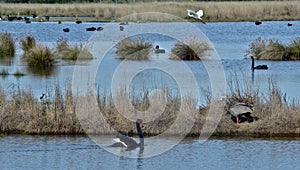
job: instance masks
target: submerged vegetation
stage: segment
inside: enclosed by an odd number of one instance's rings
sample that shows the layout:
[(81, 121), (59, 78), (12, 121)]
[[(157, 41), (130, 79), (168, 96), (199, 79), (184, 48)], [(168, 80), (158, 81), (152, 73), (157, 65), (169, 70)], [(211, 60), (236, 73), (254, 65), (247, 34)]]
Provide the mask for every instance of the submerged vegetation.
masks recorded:
[(121, 41), (117, 43), (116, 48), (116, 53), (119, 57), (120, 59), (135, 60), (145, 60), (149, 59), (149, 55), (151, 51), (152, 47), (152, 43), (148, 42), (144, 42), (140, 39), (136, 39), (126, 38), (124, 39), (121, 40)]
[(13, 57), (15, 53), (15, 41), (12, 37), (10, 33), (0, 33), (0, 57), (2, 58), (9, 57)]
[[(15, 88), (6, 93), (0, 88), (0, 133), (17, 133), (40, 134), (83, 134), (87, 133), (96, 134), (109, 134), (113, 133), (112, 129), (98, 122), (103, 118), (114, 130), (125, 132), (134, 131), (134, 123), (125, 118), (123, 114), (127, 112), (131, 113), (125, 106), (132, 103), (137, 110), (146, 110), (149, 106), (149, 92), (145, 91), (141, 93), (133, 94), (128, 100), (126, 91), (120, 91), (115, 100), (108, 96), (99, 92), (93, 96), (90, 92), (84, 96), (75, 96), (70, 88), (61, 91), (58, 87), (53, 90), (49, 90), (43, 99), (36, 99), (31, 92)], [(227, 101), (232, 102), (243, 102), (253, 104), (255, 108), (253, 115), (258, 117), (258, 120), (250, 123), (235, 124), (227, 113), (227, 105), (221, 105), (217, 111), (220, 115), (221, 119), (212, 135), (227, 136), (243, 135), (248, 136), (298, 136), (300, 131), (300, 108), (296, 101), (287, 101), (287, 97), (281, 93), (276, 84), (270, 80), (269, 89), (268, 93), (262, 94), (258, 90), (252, 89), (249, 84), (232, 80), (229, 84), (229, 91), (227, 95)], [(179, 122), (183, 123), (194, 118), (195, 122), (188, 135), (198, 136), (202, 132), (206, 130), (202, 128), (205, 121), (216, 119), (213, 114), (209, 114), (209, 109), (216, 107), (208, 95), (207, 106), (196, 107), (197, 100), (187, 96), (181, 100), (180, 95), (166, 95), (166, 98), (161, 96), (162, 100), (155, 100), (159, 105), (162, 101), (166, 101), (165, 110), (153, 121), (148, 122), (143, 130), (146, 135), (157, 135), (169, 129), (176, 119), (182, 110), (183, 116)], [(83, 105), (88, 108), (79, 108), (83, 111), (82, 115), (76, 107), (81, 102), (94, 97), (95, 95), (100, 109), (92, 114), (86, 111), (91, 109), (91, 105)], [(180, 129), (172, 128), (167, 132), (171, 135), (177, 135), (181, 133)], [(116, 105), (120, 106), (126, 110), (117, 110)], [(85, 121), (80, 123), (78, 118)], [(81, 128), (83, 122), (85, 129)], [(101, 110), (102, 116), (99, 115)], [(185, 127), (181, 125), (179, 128)], [(155, 103), (150, 103), (155, 106)]]
[(249, 49), (246, 51), (246, 55), (252, 55), (257, 58), (255, 59), (264, 60), (300, 60), (300, 38), (296, 38), (296, 39), (292, 41), (292, 43), (286, 45), (281, 43), (277, 40), (273, 40), (273, 39), (266, 40), (260, 37), (253, 42), (249, 45)]
[(205, 52), (211, 49), (208, 43), (204, 41), (204, 42), (195, 38), (191, 38), (183, 42), (179, 42), (175, 43), (175, 44), (171, 50), (171, 54), (170, 59), (174, 59), (191, 60), (200, 60), (205, 58)]

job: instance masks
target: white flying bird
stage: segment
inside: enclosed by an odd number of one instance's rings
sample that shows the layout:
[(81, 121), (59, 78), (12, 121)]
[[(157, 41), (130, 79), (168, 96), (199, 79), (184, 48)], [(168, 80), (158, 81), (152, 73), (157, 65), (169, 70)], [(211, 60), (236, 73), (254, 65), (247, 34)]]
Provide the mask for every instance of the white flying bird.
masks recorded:
[(202, 18), (204, 14), (203, 10), (198, 10), (200, 11), (196, 12), (192, 10), (187, 9), (188, 15), (190, 17), (201, 20), (202, 22)]

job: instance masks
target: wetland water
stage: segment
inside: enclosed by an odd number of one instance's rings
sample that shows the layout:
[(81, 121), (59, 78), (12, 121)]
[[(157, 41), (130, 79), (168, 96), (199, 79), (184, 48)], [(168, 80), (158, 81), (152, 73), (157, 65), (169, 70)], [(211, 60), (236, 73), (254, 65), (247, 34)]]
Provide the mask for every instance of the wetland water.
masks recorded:
[[(62, 137), (40, 136), (7, 136), (5, 137), (0, 137), (0, 157), (1, 169), (129, 169), (180, 169), (184, 170), (197, 169), (288, 169), (299, 169), (300, 153), (300, 143), (299, 139), (280, 139), (282, 140), (270, 139), (211, 139), (201, 144), (196, 138), (191, 138), (184, 140), (179, 144), (168, 151), (156, 156), (148, 158), (143, 158), (143, 154), (139, 154), (140, 158), (135, 159), (115, 155), (96, 145), (88, 138), (84, 137)], [(157, 148), (147, 144), (147, 139), (146, 137), (144, 150), (150, 149), (152, 150)], [(166, 143), (161, 138), (161, 146)], [(135, 150), (130, 152), (135, 153)]]
[[(300, 149), (299, 139), (282, 139), (278, 140), (268, 139), (211, 139), (201, 144), (197, 139), (186, 139), (170, 150), (160, 155), (144, 159), (142, 153), (138, 159), (133, 159), (112, 154), (92, 142), (89, 138), (83, 137), (15, 136), (5, 136), (0, 138), (1, 169), (133, 169), (239, 169), (299, 169)], [(300, 61), (257, 61), (256, 64), (268, 64), (269, 70), (265, 71), (256, 71), (253, 76), (250, 69), (251, 61), (244, 59), (244, 54), (249, 44), (259, 37), (276, 39), (288, 43), (300, 36), (300, 21), (294, 21), (292, 27), (288, 27), (285, 21), (279, 22), (264, 22), (259, 27), (252, 22), (226, 23), (209, 23), (205, 25), (200, 23), (192, 23), (197, 27), (207, 36), (215, 47), (219, 55), (228, 79), (235, 74), (240, 79), (252, 82), (254, 86), (264, 90), (268, 89), (268, 78), (275, 80), (280, 88), (287, 96), (299, 99), (300, 93), (298, 89), (300, 85)], [(11, 88), (18, 85), (23, 89), (31, 89), (37, 97), (43, 92), (53, 88), (58, 85), (64, 89), (72, 79), (74, 67), (73, 62), (59, 62), (56, 68), (47, 73), (41, 73), (29, 69), (21, 61), (22, 50), (18, 47), (15, 58), (11, 61), (1, 61), (0, 70), (7, 69), (10, 74), (18, 70), (27, 74), (22, 77), (8, 76), (0, 77), (0, 85), (9, 92)], [(64, 38), (73, 43), (85, 43), (96, 32), (88, 32), (84, 29), (93, 26), (104, 26), (108, 23), (85, 23), (81, 24), (69, 23), (37, 23), (27, 24), (19, 22), (0, 22), (0, 32), (10, 32), (16, 39), (29, 34), (34, 36), (38, 42), (54, 47), (57, 40)], [(102, 78), (104, 76), (108, 77), (121, 61), (115, 58), (114, 54), (109, 52), (113, 57), (107, 57), (104, 65), (101, 65), (96, 82), (103, 88), (108, 86), (111, 80)], [(193, 70), (202, 89), (209, 86), (209, 80), (204, 67), (193, 62), (185, 62)], [(168, 51), (170, 50), (174, 40), (167, 37), (147, 34), (148, 38)], [(160, 73), (152, 70), (139, 73), (140, 79), (132, 79), (136, 83), (144, 82), (152, 76)], [(158, 62), (162, 60), (168, 60), (167, 54), (153, 55), (151, 62)], [(149, 144), (145, 138), (145, 150), (155, 150), (156, 148)], [(79, 63), (84, 67), (92, 63), (93, 61), (84, 61)], [(70, 33), (65, 33), (61, 30), (66, 27), (70, 27)], [(173, 81), (166, 76), (164, 82)], [(162, 138), (161, 145), (168, 144)], [(154, 25), (163, 27), (164, 22)], [(131, 154), (137, 154), (138, 150), (134, 150)], [(176, 30), (176, 24), (182, 23), (173, 23)], [(132, 64), (137, 63), (131, 60)]]

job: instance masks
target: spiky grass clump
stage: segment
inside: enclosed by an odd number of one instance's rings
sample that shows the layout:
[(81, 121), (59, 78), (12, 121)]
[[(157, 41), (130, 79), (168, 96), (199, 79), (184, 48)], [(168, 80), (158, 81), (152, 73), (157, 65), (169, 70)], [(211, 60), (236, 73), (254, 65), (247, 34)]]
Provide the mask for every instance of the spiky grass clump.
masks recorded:
[(46, 47), (42, 45), (37, 45), (35, 46), (23, 54), (23, 60), (28, 63), (29, 66), (38, 67), (50, 67), (54, 66), (54, 55), (50, 48)]
[(10, 33), (1, 33), (0, 36), (0, 57), (13, 57), (15, 53), (15, 41), (12, 37)]
[(148, 60), (152, 47), (152, 43), (148, 42), (144, 42), (140, 39), (136, 39), (126, 38), (117, 43), (116, 48), (117, 49), (116, 52), (120, 59), (135, 60)]
[(257, 58), (255, 59), (264, 60), (300, 60), (300, 38), (295, 39), (290, 45), (286, 45), (282, 44), (277, 40), (271, 40), (273, 39), (266, 40), (260, 37), (253, 42), (249, 45), (249, 49), (246, 51), (246, 55), (252, 55)]
[(82, 44), (78, 45), (70, 46), (66, 40), (62, 39), (57, 42), (57, 48), (56, 52), (59, 57), (60, 58), (66, 60), (76, 60), (80, 59), (82, 60), (93, 59), (93, 57), (91, 53), (85, 48), (84, 48)]
[(171, 50), (171, 54), (170, 59), (174, 59), (191, 60), (201, 60), (205, 58), (205, 52), (211, 49), (209, 45), (206, 41), (202, 41), (196, 38), (191, 38), (183, 42), (178, 41), (176, 44), (175, 42), (175, 44)]
[(34, 37), (30, 36), (26, 36), (26, 38), (23, 38), (19, 41), (21, 41), (21, 47), (25, 53), (26, 52), (29, 51), (31, 49), (36, 46), (36, 41)]

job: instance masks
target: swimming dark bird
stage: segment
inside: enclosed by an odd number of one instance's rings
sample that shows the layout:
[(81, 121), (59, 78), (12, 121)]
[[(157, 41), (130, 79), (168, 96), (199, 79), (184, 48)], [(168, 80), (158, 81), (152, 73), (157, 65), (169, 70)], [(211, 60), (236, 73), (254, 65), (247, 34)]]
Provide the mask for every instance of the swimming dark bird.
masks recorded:
[(78, 20), (74, 22), (77, 24), (81, 24), (83, 22)]
[(137, 131), (139, 138), (140, 142), (138, 143), (133, 139), (132, 138), (118, 132), (116, 137), (118, 138), (114, 139), (115, 143), (110, 146), (115, 147), (124, 147), (130, 150), (134, 149), (138, 147), (143, 147), (144, 145), (144, 136), (141, 127), (145, 126), (144, 125), (144, 123), (142, 119), (137, 119), (136, 121), (136, 125)]
[(63, 28), (64, 33), (65, 32), (69, 32), (71, 30), (68, 28)]
[(94, 27), (90, 27), (85, 29), (87, 30), (85, 31), (95, 31), (97, 29)]
[(124, 28), (121, 24), (120, 26), (120, 31), (123, 31), (124, 29)]
[(18, 18), (15, 16), (10, 16), (8, 15), (7, 17), (8, 21), (12, 21)]
[(30, 24), (32, 22), (29, 20), (25, 20), (25, 21), (26, 24)]
[(288, 23), (287, 26), (292, 26), (294, 24)]
[(50, 16), (45, 16), (45, 20), (48, 21), (50, 20)]
[(59, 20), (58, 23), (59, 24), (63, 23)]
[(252, 66), (251, 67), (252, 71), (257, 70), (267, 70), (268, 68), (268, 66), (266, 65), (260, 65), (254, 66), (254, 58), (255, 57), (251, 56), (252, 62)]
[(38, 16), (36, 14), (32, 14), (32, 17), (35, 18)]
[(261, 25), (263, 23), (260, 21), (255, 21), (255, 25)]

